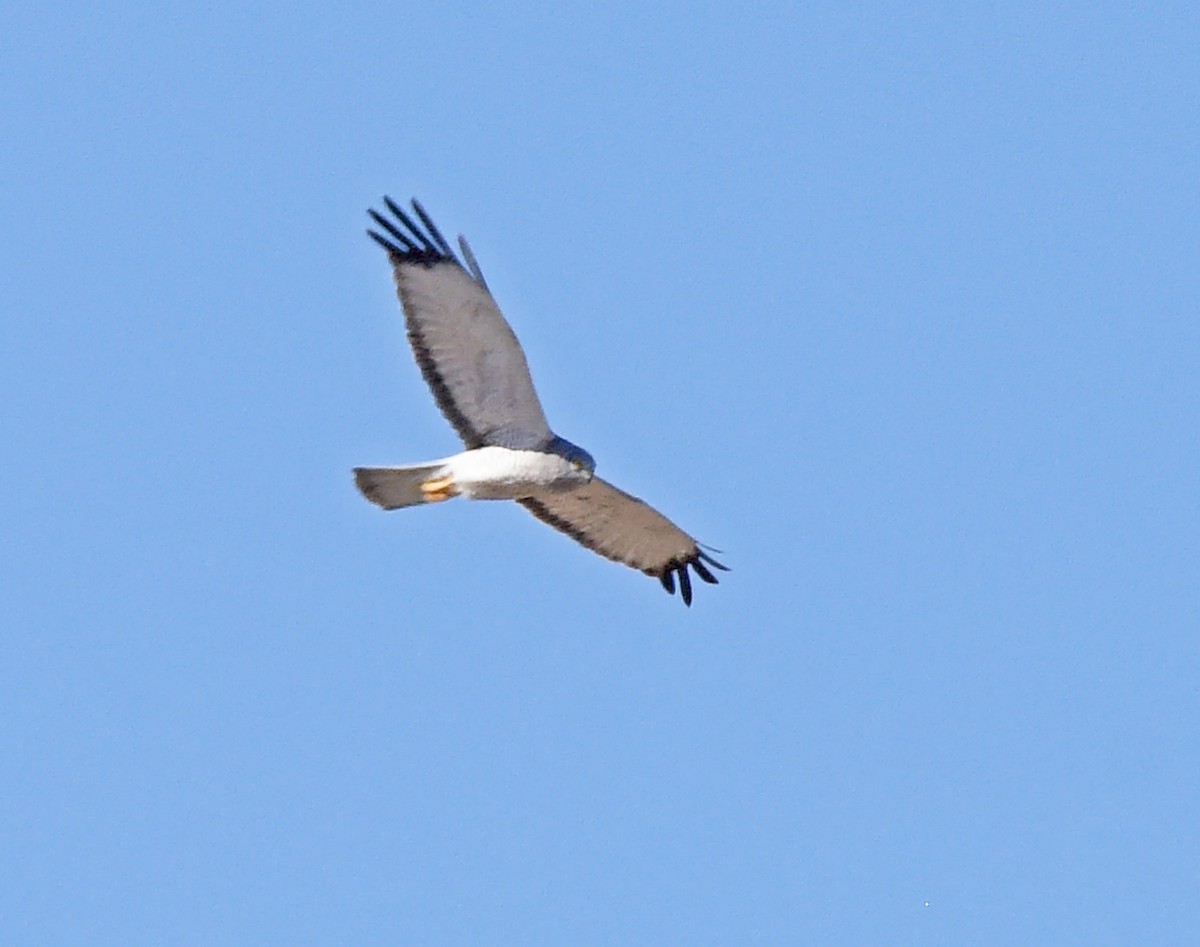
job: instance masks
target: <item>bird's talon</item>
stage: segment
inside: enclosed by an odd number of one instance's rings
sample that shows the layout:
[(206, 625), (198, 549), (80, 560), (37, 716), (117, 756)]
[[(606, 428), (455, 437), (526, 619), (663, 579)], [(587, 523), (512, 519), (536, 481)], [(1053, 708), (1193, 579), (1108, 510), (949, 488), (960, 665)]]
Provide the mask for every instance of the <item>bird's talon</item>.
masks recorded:
[(437, 480), (432, 480), (421, 484), (420, 489), (426, 502), (438, 502), (448, 500), (459, 493), (451, 477)]

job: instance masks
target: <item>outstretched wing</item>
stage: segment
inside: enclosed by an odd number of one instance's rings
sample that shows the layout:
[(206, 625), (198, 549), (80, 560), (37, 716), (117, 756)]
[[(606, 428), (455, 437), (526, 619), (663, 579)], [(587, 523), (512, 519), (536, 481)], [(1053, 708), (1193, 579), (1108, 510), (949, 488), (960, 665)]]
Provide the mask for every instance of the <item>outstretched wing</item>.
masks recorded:
[(589, 484), (576, 490), (518, 501), (537, 517), (599, 554), (658, 578), (667, 592), (674, 594), (677, 577), (684, 604), (691, 606), (692, 594), (689, 566), (705, 582), (716, 584), (717, 580), (705, 564), (723, 571), (729, 571), (700, 548), (695, 540), (643, 501), (622, 491), (600, 478), (593, 478)]
[(388, 197), (383, 199), (394, 220), (372, 210), (368, 213), (384, 233), (368, 230), (368, 234), (387, 250), (416, 361), (441, 410), (468, 448), (493, 445), (515, 448), (537, 448), (553, 436), (537, 397), (522, 349), (490, 293), (467, 243), (460, 237), (459, 242), (471, 271), (466, 270), (418, 202), (411, 202), (419, 224)]

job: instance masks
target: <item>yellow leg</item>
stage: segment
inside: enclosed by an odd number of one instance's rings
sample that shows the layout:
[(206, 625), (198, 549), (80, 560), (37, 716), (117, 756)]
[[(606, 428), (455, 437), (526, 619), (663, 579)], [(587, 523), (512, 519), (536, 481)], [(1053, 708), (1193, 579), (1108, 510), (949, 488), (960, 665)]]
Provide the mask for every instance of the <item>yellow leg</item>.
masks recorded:
[(450, 499), (458, 494), (458, 489), (450, 477), (438, 480), (433, 480), (423, 483), (420, 488), (426, 502), (438, 502)]

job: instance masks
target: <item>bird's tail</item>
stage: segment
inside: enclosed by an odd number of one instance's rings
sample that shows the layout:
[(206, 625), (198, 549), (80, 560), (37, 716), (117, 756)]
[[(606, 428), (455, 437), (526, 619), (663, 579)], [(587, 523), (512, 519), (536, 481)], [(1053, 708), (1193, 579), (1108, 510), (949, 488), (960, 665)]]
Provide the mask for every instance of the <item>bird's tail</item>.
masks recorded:
[(448, 466), (443, 460), (431, 463), (407, 466), (374, 468), (360, 467), (354, 469), (355, 482), (359, 490), (368, 500), (385, 509), (391, 510), (424, 503), (448, 499), (458, 493)]

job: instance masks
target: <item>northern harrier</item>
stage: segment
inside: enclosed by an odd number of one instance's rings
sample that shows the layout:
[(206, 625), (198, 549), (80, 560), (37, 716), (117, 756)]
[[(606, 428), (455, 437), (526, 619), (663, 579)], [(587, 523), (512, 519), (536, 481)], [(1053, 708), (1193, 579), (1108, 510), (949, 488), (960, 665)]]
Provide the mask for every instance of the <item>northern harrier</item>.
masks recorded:
[(371, 209), (370, 215), (383, 233), (368, 229), (368, 234), (388, 252), (415, 359), (441, 410), (468, 450), (440, 460), (413, 466), (354, 468), (356, 485), (368, 500), (387, 510), (440, 501), (459, 495), (472, 499), (513, 499), (539, 518), (599, 554), (656, 577), (671, 595), (678, 584), (685, 605), (693, 599), (689, 567), (706, 583), (718, 582), (708, 567), (728, 571), (687, 534), (647, 504), (594, 475), (595, 462), (588, 452), (552, 432), (535, 391), (523, 351), (492, 297), (469, 245), (458, 237), (466, 268), (418, 202), (411, 202), (416, 221), (389, 198), (383, 200), (394, 221)]

